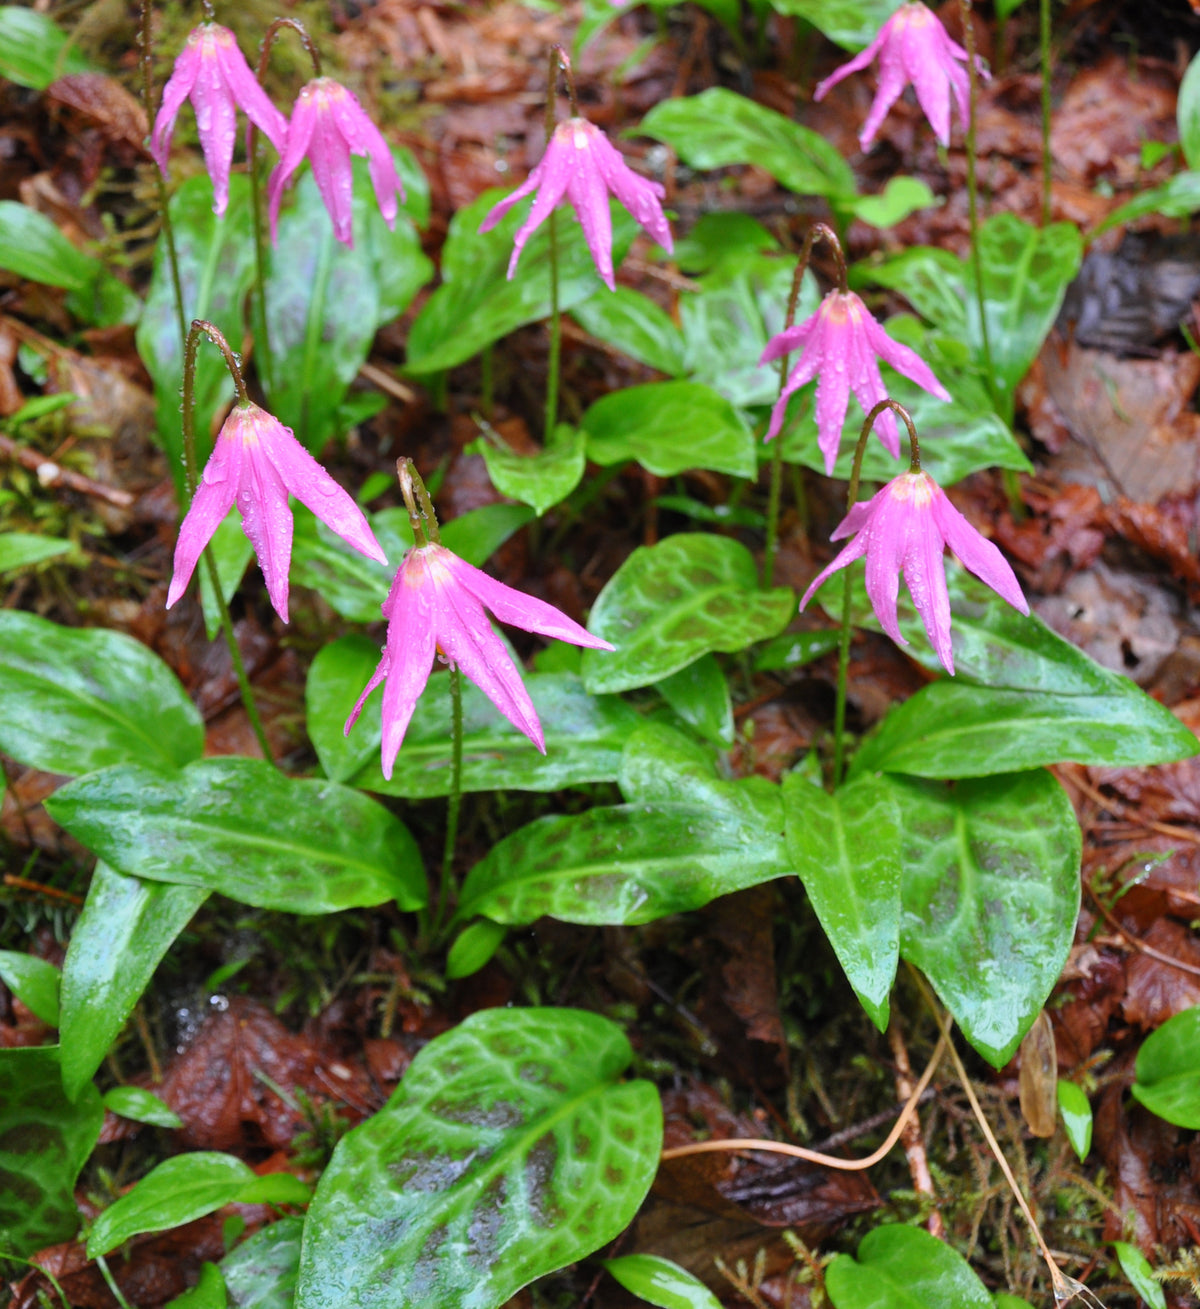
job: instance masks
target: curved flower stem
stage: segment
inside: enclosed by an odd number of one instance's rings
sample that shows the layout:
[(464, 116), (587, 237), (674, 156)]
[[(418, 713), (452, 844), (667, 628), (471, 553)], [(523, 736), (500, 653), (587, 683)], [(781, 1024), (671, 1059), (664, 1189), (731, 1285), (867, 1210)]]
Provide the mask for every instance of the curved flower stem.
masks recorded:
[[(843, 570), (843, 600), (839, 644), (839, 656), (836, 693), (834, 735), (835, 739), (832, 781), (834, 790), (841, 783), (844, 757), (845, 718), (851, 629), (850, 615), (851, 605), (851, 574), (848, 568)], [(862, 464), (868, 439), (876, 419), (889, 408), (903, 420), (907, 428), (910, 441), (910, 472), (916, 473), (921, 471), (918, 440), (914, 424), (907, 410), (895, 400), (885, 399), (876, 404), (866, 416), (855, 450), (847, 496), (847, 512), (857, 503)]]
[[(185, 352), (188, 333), (177, 251), (170, 214), (166, 180), (156, 163), (153, 170), (156, 181), (161, 226), (170, 272), (181, 350)], [(152, 126), (155, 114), (153, 83), (153, 53), (151, 24), (152, 0), (142, 0), (140, 15), (140, 33), (143, 82), (143, 101), (148, 125)]]
[[(198, 482), (195, 453), (194, 419), (195, 415), (195, 370), (196, 356), (201, 336), (206, 336), (222, 353), (234, 381), (239, 404), (249, 403), (246, 386), (236, 359), (223, 334), (210, 322), (196, 319), (186, 337), (184, 354), (182, 419), (183, 435), (184, 470), (189, 497), (194, 497)], [(244, 707), (265, 759), (273, 763), (273, 757), (234, 633), (231, 615), (222, 591), (213, 550), (210, 543), (202, 552)]]
[(432, 544), (440, 544), (440, 535), (437, 517), (426, 487), (412, 460), (406, 456), (397, 459), (397, 473), (401, 491), (407, 510), (416, 545), (422, 547)]
[[(250, 186), (252, 224), (255, 256), (255, 285), (252, 300), (252, 324), (257, 353), (258, 372), (268, 397), (273, 391), (273, 357), (271, 353), (267, 323), (266, 278), (266, 235), (262, 209), (258, 161), (259, 130), (251, 120), (247, 130), (246, 149)], [(311, 60), (315, 79), (321, 77), (322, 69), (319, 51), (303, 24), (293, 18), (277, 18), (268, 26), (261, 43), (256, 75), (260, 85), (266, 74), (271, 48), (279, 31), (286, 27), (298, 33), (301, 41)]]
[(744, 1139), (734, 1138), (702, 1141), (662, 1150), (660, 1160), (668, 1160), (700, 1153), (738, 1151), (758, 1151), (782, 1154), (842, 1171), (862, 1171), (881, 1161), (895, 1145), (914, 1116), (920, 1101), (949, 1045), (949, 1040), (944, 1030), (940, 1036), (931, 1059), (883, 1144), (871, 1154), (861, 1159), (847, 1160), (802, 1147), (766, 1139)]
[[(794, 324), (804, 274), (807, 269), (813, 246), (818, 240), (822, 240), (831, 248), (837, 265), (839, 290), (843, 293), (847, 291), (846, 264), (840, 242), (832, 229), (824, 223), (818, 223), (809, 228), (793, 276), (783, 330), (789, 330)], [(778, 546), (778, 531), (782, 492), (783, 446), (781, 434), (776, 439), (771, 452), (769, 490), (766, 533), (762, 571), (762, 587), (769, 588), (773, 582), (774, 568)], [(783, 392), (787, 380), (788, 355), (780, 358), (779, 395)]]
[[(561, 323), (559, 285), (558, 237), (556, 211), (552, 210), (547, 221), (549, 253), (550, 311), (548, 326), (550, 338), (544, 425), (544, 445), (552, 442), (557, 424), (561, 358)], [(546, 139), (548, 144), (555, 130), (558, 74), (561, 69), (565, 77), (572, 116), (578, 116), (578, 103), (570, 58), (562, 45), (552, 45), (549, 55), (547, 95), (545, 118)]]

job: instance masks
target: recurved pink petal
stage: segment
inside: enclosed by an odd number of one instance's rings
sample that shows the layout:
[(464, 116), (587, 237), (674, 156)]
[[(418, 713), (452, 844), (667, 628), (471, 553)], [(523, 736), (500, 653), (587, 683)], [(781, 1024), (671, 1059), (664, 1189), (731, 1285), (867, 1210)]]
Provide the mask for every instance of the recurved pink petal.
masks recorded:
[(280, 160), (272, 172), (268, 185), (269, 213), (272, 242), (277, 239), (278, 215), (283, 192), (291, 178), (300, 166), (307, 154), (317, 117), (317, 107), (310, 83), (301, 92), (294, 106)]
[[(904, 61), (912, 81), (918, 102), (938, 140), (944, 146), (948, 146), (950, 139), (950, 94), (947, 74), (944, 63), (937, 57), (943, 47), (931, 35), (931, 24), (914, 22), (907, 27), (902, 36)], [(930, 23), (938, 23), (930, 13)]]
[(899, 644), (908, 644), (899, 628), (897, 608), (900, 570), (906, 555), (911, 513), (911, 493), (906, 495), (897, 485), (902, 479), (898, 478), (878, 492), (870, 503), (872, 512), (864, 529), (856, 539), (863, 542), (866, 555), (865, 581), (868, 597), (884, 631)]
[(196, 118), (198, 132), (207, 170), (213, 183), (214, 197), (213, 211), (219, 216), (224, 214), (228, 201), (230, 171), (236, 136), (236, 105), (226, 84), (220, 64), (214, 52), (207, 52), (201, 62), (191, 96)]
[(557, 144), (558, 133), (554, 135), (539, 166), (540, 174), (536, 193), (528, 217), (515, 233), (513, 250), (508, 267), (507, 276), (510, 281), (515, 273), (520, 254), (530, 236), (545, 220), (565, 195), (570, 180), (573, 163), (563, 146)]
[(895, 370), (941, 400), (948, 401), (952, 398), (929, 366), (915, 350), (893, 339), (873, 317), (868, 314), (866, 329), (873, 351)]
[(245, 442), (236, 499), (243, 519), (243, 528), (253, 547), (265, 580), (272, 605), (283, 622), (288, 623), (289, 575), (293, 533), (293, 518), (284, 484), (270, 457), (267, 444), (252, 437)]
[(665, 187), (634, 172), (621, 154), (600, 129), (592, 128), (592, 154), (597, 168), (607, 188), (653, 239), (669, 253), (673, 252), (673, 239), (661, 202), (665, 195)]
[(282, 153), (288, 129), (288, 120), (274, 105), (260, 85), (231, 33), (227, 39), (216, 42), (216, 56), (221, 66), (224, 79), (232, 97), (250, 119), (267, 137), (278, 152)]
[(837, 84), (852, 74), (869, 66), (876, 56), (886, 39), (892, 20), (888, 19), (874, 40), (863, 50), (837, 69), (831, 75), (820, 82), (814, 90), (814, 100), (819, 101)]
[(353, 247), (353, 178), (348, 144), (329, 112), (327, 94), (322, 90), (317, 93), (317, 106), (308, 153), (315, 182), (332, 222), (336, 239), (348, 247)]
[(390, 670), (390, 658), (385, 646), (376, 668), (363, 691), (354, 706), (344, 725), (344, 736), (348, 736), (356, 722), (371, 693), (385, 680)]
[(430, 675), (442, 616), (435, 608), (436, 598), (419, 551), (411, 551), (401, 565), (389, 596), (391, 617), (387, 637), (387, 655), (389, 663), (382, 707), (383, 728), (381, 758), (384, 777), (390, 780), (396, 758), (416, 705)]
[(1021, 613), (1028, 615), (1029, 606), (1011, 567), (995, 544), (983, 537), (953, 505), (939, 487), (933, 506), (935, 519), (945, 542), (964, 566)]
[(822, 362), (819, 347), (810, 343), (790, 374), (785, 386), (772, 409), (770, 424), (764, 440), (769, 440), (774, 438), (780, 431), (784, 422), (790, 397), (802, 386), (812, 379)]
[(173, 71), (164, 88), (161, 104), (154, 123), (150, 152), (163, 174), (167, 175), (171, 141), (177, 116), (184, 102), (190, 95), (199, 72), (201, 29), (194, 29), (177, 59)]
[(780, 332), (770, 339), (759, 360), (760, 366), (792, 353), (804, 345), (818, 326), (820, 315), (818, 310), (802, 322)]
[(859, 136), (860, 147), (865, 151), (870, 147), (879, 128), (891, 107), (902, 93), (908, 81), (907, 71), (897, 51), (892, 44), (883, 48), (880, 54), (879, 70), (876, 94)]
[(501, 221), (513, 206), (536, 189), (540, 184), (543, 171), (544, 159), (531, 172), (524, 182), (495, 205), (481, 223), (478, 230), (480, 234), (489, 231)]
[(403, 197), (404, 193), (390, 148), (376, 125), (362, 108), (356, 97), (346, 88), (337, 85), (337, 94), (331, 89), (329, 99), (330, 108), (333, 118), (352, 153), (367, 157), (373, 187), (381, 214), (390, 227), (394, 228), (398, 210), (397, 195)]
[(616, 290), (612, 252), (612, 230), (607, 187), (599, 170), (588, 156), (586, 137), (584, 144), (574, 146), (578, 153), (567, 179), (567, 194), (576, 212), (598, 273), (610, 290)]
[(233, 504), (238, 484), (242, 448), (240, 442), (230, 438), (222, 429), (180, 529), (174, 557), (173, 574), (166, 603), (167, 608), (172, 607), (184, 594), (200, 555)]
[(800, 602), (798, 609), (802, 612), (811, 598), (824, 582), (835, 572), (862, 557), (867, 549), (867, 535), (861, 532), (851, 540), (825, 568), (811, 582)]
[[(908, 535), (903, 564), (904, 575), (912, 600), (935, 652), (948, 672), (953, 675), (954, 669), (951, 633), (951, 614), (945, 574), (943, 537), (934, 516), (931, 503), (922, 504), (916, 499), (908, 519)], [(929, 479), (925, 479), (932, 491), (941, 494), (939, 488)]]

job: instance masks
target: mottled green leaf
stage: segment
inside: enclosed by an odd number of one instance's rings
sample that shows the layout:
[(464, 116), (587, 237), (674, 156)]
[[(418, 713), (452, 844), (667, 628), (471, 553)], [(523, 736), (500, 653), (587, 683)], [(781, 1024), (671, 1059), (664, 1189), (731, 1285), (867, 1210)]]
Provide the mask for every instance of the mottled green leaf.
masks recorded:
[(865, 47), (878, 33), (883, 24), (900, 5), (903, 0), (770, 0), (771, 7), (781, 13), (798, 17), (810, 23), (830, 40), (848, 50), (856, 52)]
[(816, 132), (771, 109), (725, 88), (715, 87), (695, 96), (661, 100), (643, 120), (637, 132), (668, 143), (688, 166), (705, 169), (751, 164), (768, 172), (785, 187), (801, 194), (830, 197), (835, 204), (856, 195), (855, 175), (837, 149)]
[(145, 762), (163, 766), (182, 764), (199, 757), (203, 746), (203, 725), (198, 711), (169, 667), (145, 645), (121, 633), (101, 628), (66, 628), (30, 613), (3, 610), (0, 614), (0, 749), (18, 761), (51, 772), (75, 775), (123, 762)]
[(670, 376), (678, 376), (685, 371), (684, 343), (680, 330), (661, 306), (644, 294), (619, 285), (614, 292), (605, 288), (578, 304), (572, 312), (575, 319), (592, 336), (620, 350), (632, 358)]
[(640, 1299), (663, 1309), (721, 1309), (720, 1303), (713, 1294), (699, 1279), (671, 1261), (652, 1254), (632, 1254), (604, 1261), (604, 1267), (622, 1286)]
[(11, 571), (66, 554), (75, 548), (71, 541), (37, 534), (6, 532), (0, 539), (0, 573)]
[(229, 757), (204, 760), (169, 774), (132, 765), (95, 772), (58, 791), (50, 802), (55, 820), (112, 866), (136, 876), (217, 891), (243, 903), (295, 913), (324, 913), (394, 900), (407, 910), (426, 903), (424, 867), (416, 843), (400, 820), (370, 798), (332, 782), (288, 778), (263, 760)]
[(890, 178), (883, 192), (876, 195), (861, 196), (849, 206), (855, 217), (868, 224), (881, 229), (894, 226), (913, 213), (941, 203), (927, 184), (919, 179), (907, 176), (895, 176)]
[(1176, 1014), (1146, 1038), (1138, 1051), (1136, 1063), (1136, 1079), (1132, 1088), (1133, 1096), (1154, 1114), (1177, 1126), (1188, 1128), (1200, 1128), (1200, 1007), (1193, 1007)]
[(48, 961), (26, 953), (0, 949), (0, 979), (8, 988), (36, 1017), (52, 1028), (59, 1025), (59, 1005), (60, 973), (58, 968)]
[(579, 484), (585, 470), (584, 433), (566, 424), (558, 424), (553, 442), (534, 455), (521, 455), (505, 445), (494, 430), (488, 427), (484, 437), (470, 448), (483, 455), (492, 484), (499, 493), (531, 506), (539, 517), (567, 497)]
[(589, 630), (617, 646), (614, 652), (585, 651), (582, 665), (584, 684), (593, 693), (614, 692), (655, 683), (711, 651), (731, 652), (778, 634), (795, 613), (795, 596), (789, 588), (759, 591), (755, 562), (747, 549), (734, 539), (700, 534), (680, 534), (666, 538), (653, 547), (637, 547), (604, 587), (591, 612)]
[(1200, 209), (1200, 171), (1191, 168), (1176, 174), (1165, 183), (1140, 191), (1133, 199), (1109, 213), (1088, 235), (1091, 241), (1115, 227), (1127, 224), (1153, 213), (1175, 218), (1186, 218)]
[(899, 959), (901, 902), (901, 814), (895, 790), (886, 778), (865, 777), (842, 786), (832, 795), (794, 772), (784, 779), (782, 790), (788, 855), (794, 872), (801, 879), (822, 927), (864, 1008), (881, 1031), (886, 1030), (889, 1012), (888, 999)]
[(837, 1255), (826, 1271), (826, 1288), (834, 1309), (993, 1309), (991, 1295), (957, 1250), (918, 1227), (896, 1224), (878, 1227), (867, 1234), (858, 1247), (857, 1256)]
[(1151, 1309), (1167, 1309), (1167, 1304), (1162, 1284), (1155, 1279), (1152, 1267), (1147, 1259), (1137, 1247), (1122, 1241), (1113, 1241), (1112, 1244), (1123, 1272), (1139, 1295)]
[[(509, 282), (507, 272), (515, 232), (528, 216), (528, 202), (519, 203), (491, 231), (479, 234), (479, 225), (506, 192), (492, 189), (453, 216), (442, 253), (441, 284), (420, 311), (408, 335), (407, 371), (418, 374), (440, 371), (463, 362), (519, 327), (548, 317), (550, 308), (548, 224), (543, 224), (524, 246), (514, 278)], [(570, 210), (560, 210), (557, 215), (560, 311), (567, 311), (597, 292), (602, 285), (580, 227)], [(612, 205), (614, 266), (620, 263), (638, 227), (622, 206)]]
[(948, 784), (893, 778), (903, 819), (903, 861), (901, 955), (925, 973), (975, 1049), (998, 1068), (1006, 1063), (1043, 1006), (1066, 961), (1078, 913), (1081, 834), (1069, 800), (1055, 779), (1044, 769)]
[(547, 1009), (484, 1009), (421, 1049), (385, 1108), (343, 1138), (321, 1180), (305, 1228), (295, 1309), (496, 1309), (528, 1282), (596, 1250), (627, 1226), (648, 1190), (658, 1164), (662, 1128), (658, 1092), (647, 1080), (620, 1081), (633, 1056), (628, 1041), (614, 1024), (588, 1011)]
[(288, 1217), (263, 1228), (225, 1256), (220, 1265), (225, 1281), (231, 1309), (293, 1309), (304, 1220), (297, 1217)]
[(121, 1117), (141, 1123), (174, 1129), (182, 1127), (184, 1122), (160, 1097), (147, 1090), (133, 1086), (122, 1085), (110, 1088), (104, 1095), (103, 1102), (106, 1109)]
[(472, 975), (485, 966), (494, 955), (506, 935), (506, 927), (486, 919), (480, 919), (465, 928), (456, 939), (447, 954), (446, 967), (446, 977), (452, 980)]
[(209, 894), (199, 887), (150, 882), (121, 873), (101, 861), (96, 865), (82, 913), (72, 931), (62, 974), (60, 1035), (63, 1043), (62, 1080), (68, 1095), (74, 1099), (98, 1069), (164, 954)]
[(72, 1239), (81, 1225), (74, 1198), (74, 1182), (99, 1139), (104, 1113), (99, 1093), (91, 1086), (72, 1103), (63, 1093), (58, 1047), (0, 1049), (0, 1253), (24, 1257), (55, 1242)]
[[(171, 199), (169, 207), (179, 265), (186, 325), (197, 318), (212, 322), (236, 348), (246, 331), (245, 304), (253, 276), (254, 249), (251, 231), (248, 177), (237, 172), (230, 177), (229, 205), (222, 219), (212, 213), (212, 183), (205, 172), (185, 180)], [(173, 287), (163, 239), (156, 244), (152, 279), (136, 335), (137, 349), (154, 383), (157, 434), (167, 457), (180, 499), (184, 496), (180, 391), (182, 383), (183, 353)], [(221, 353), (205, 339), (198, 348), (195, 377), (195, 431), (198, 466), (203, 467), (212, 449), (212, 429), (216, 413), (234, 396), (234, 387)]]
[(707, 739), (726, 745), (733, 743), (734, 727), (732, 703), (727, 680), (719, 662), (713, 655), (708, 654), (658, 682), (657, 689), (678, 716)]
[(93, 71), (92, 66), (74, 45), (68, 45), (68, 37), (49, 16), (26, 5), (0, 5), (0, 76), (21, 86), (40, 91), (45, 90), (56, 78)]
[(89, 1260), (108, 1253), (132, 1237), (143, 1233), (168, 1230), (208, 1214), (235, 1200), (257, 1177), (248, 1165), (232, 1155), (215, 1152), (194, 1152), (172, 1157), (157, 1165), (128, 1191), (97, 1216), (88, 1235), (87, 1252)]
[[(546, 734), (546, 755), (540, 754), (528, 739), (508, 722), (477, 687), (466, 681), (463, 690), (463, 789), (470, 792), (505, 788), (544, 791), (616, 778), (626, 738), (639, 721), (637, 713), (614, 696), (589, 696), (576, 674), (534, 673), (524, 679)], [(390, 780), (382, 777), (380, 758), (382, 731), (380, 695), (371, 697), (348, 738), (342, 733), (345, 720), (378, 662), (380, 647), (363, 637), (345, 637), (324, 646), (311, 666), (306, 691), (309, 734), (327, 775), (363, 790), (422, 799), (449, 793), (451, 765), (449, 676), (435, 673), (418, 702)]]
[(745, 478), (753, 477), (758, 467), (753, 435), (735, 406), (715, 389), (696, 381), (671, 381), (626, 387), (603, 396), (589, 407), (580, 422), (587, 439), (587, 457), (602, 466), (635, 459), (656, 476), (671, 476), (689, 469), (709, 469)]
[(196, 1285), (168, 1302), (164, 1309), (226, 1309), (227, 1305), (226, 1287), (221, 1272), (217, 1266), (206, 1261), (201, 1267), (199, 1280)]

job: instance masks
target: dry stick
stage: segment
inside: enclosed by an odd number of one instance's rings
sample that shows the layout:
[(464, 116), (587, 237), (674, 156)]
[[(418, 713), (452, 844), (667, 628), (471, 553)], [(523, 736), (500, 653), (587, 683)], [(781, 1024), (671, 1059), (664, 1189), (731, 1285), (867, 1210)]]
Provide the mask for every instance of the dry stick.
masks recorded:
[(47, 487), (64, 486), (74, 491), (100, 499), (119, 508), (129, 508), (134, 502), (135, 497), (128, 492), (108, 486), (84, 475), (64, 467), (39, 452), (21, 444), (4, 434), (0, 434), (0, 456), (13, 460), (36, 474), (41, 485)]
[(1061, 1305), (1081, 1295), (1086, 1303), (1100, 1303), (1087, 1287), (1062, 1272), (1042, 1235), (1039, 1227), (981, 1107), (968, 1074), (950, 1037), (949, 1023), (924, 978), (914, 969), (910, 969), (916, 983), (933, 1014), (975, 1118), (1028, 1225), (1038, 1249), (1047, 1266), (1056, 1304)]
[(64, 900), (77, 906), (82, 906), (84, 902), (83, 898), (72, 893), (13, 874), (4, 874), (3, 879), (3, 885), (40, 894), (46, 897)]
[[(266, 240), (262, 214), (258, 167), (258, 129), (252, 120), (247, 128), (246, 149), (250, 188), (253, 235), (255, 254), (255, 293), (252, 299), (252, 312), (254, 316), (254, 338), (258, 351), (259, 373), (265, 389), (270, 393), (273, 386), (273, 358), (271, 354), (267, 323), (266, 298)], [(257, 80), (261, 84), (266, 74), (271, 48), (278, 32), (285, 27), (296, 31), (312, 62), (315, 79), (322, 76), (320, 55), (311, 37), (301, 22), (293, 18), (281, 17), (274, 20), (267, 28), (261, 43), (257, 69)]]
[(1200, 967), (1172, 957), (1154, 948), (1127, 930), (1103, 903), (1089, 884), (1085, 883), (1085, 887), (1091, 899), (1107, 923), (1138, 951), (1164, 964), (1190, 975), (1200, 976)]
[[(831, 228), (822, 223), (816, 223), (808, 230), (793, 276), (785, 317), (784, 332), (790, 330), (794, 324), (804, 273), (807, 269), (813, 247), (817, 240), (823, 240), (830, 246), (838, 267), (838, 289), (844, 295), (847, 290), (846, 265), (840, 242)], [(777, 435), (771, 452), (769, 494), (762, 578), (764, 589), (772, 584), (778, 544), (778, 532), (782, 487), (783, 440), (782, 432)], [(789, 354), (781, 355), (778, 397), (782, 398), (786, 386)]]
[(858, 1160), (846, 1160), (802, 1147), (766, 1139), (736, 1138), (696, 1142), (663, 1150), (660, 1157), (662, 1161), (708, 1152), (757, 1151), (782, 1154), (841, 1171), (860, 1171), (871, 1167), (882, 1160), (896, 1144), (908, 1123), (917, 1111), (918, 1104), (948, 1046), (948, 1037), (943, 1031), (927, 1066), (884, 1143), (870, 1155)]
[[(914, 1115), (902, 1133), (903, 1145), (916, 1193), (934, 1197), (935, 1192), (918, 1116)], [(895, 1080), (898, 1094), (903, 1101), (912, 1095), (912, 1068), (897, 1017), (894, 1013), (887, 1032), (888, 1039), (897, 1067)], [(941, 1239), (945, 1234), (944, 1222), (935, 1200), (926, 1225), (930, 1234)]]

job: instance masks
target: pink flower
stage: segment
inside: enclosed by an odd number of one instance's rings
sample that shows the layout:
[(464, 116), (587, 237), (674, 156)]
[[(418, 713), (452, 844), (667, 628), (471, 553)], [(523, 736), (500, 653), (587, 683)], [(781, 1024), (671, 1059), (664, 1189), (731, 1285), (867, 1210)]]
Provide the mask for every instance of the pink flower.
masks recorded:
[(246, 535), (254, 546), (273, 607), (285, 623), (288, 619), (289, 572), (294, 522), (287, 498), (290, 492), (351, 547), (382, 564), (388, 563), (362, 512), (352, 498), (296, 440), (291, 430), (258, 406), (248, 403), (236, 405), (225, 421), (179, 533), (167, 603), (169, 609), (185, 591), (200, 555), (236, 499)]
[(1013, 571), (996, 546), (978, 533), (927, 473), (910, 471), (893, 479), (869, 501), (855, 504), (831, 537), (835, 540), (857, 535), (811, 583), (800, 604), (801, 611), (820, 585), (835, 571), (866, 555), (866, 588), (872, 607), (885, 632), (898, 644), (907, 644), (896, 621), (899, 574), (903, 570), (908, 588), (934, 650), (951, 676), (954, 672), (950, 625), (951, 616), (943, 562), (943, 548), (948, 545), (965, 567), (1026, 616), (1030, 612)]
[[(950, 38), (940, 20), (919, 0), (909, 0), (889, 18), (871, 44), (818, 85), (813, 98), (820, 101), (830, 88), (847, 76), (868, 66), (879, 55), (878, 90), (859, 138), (863, 151), (871, 145), (882, 120), (911, 80), (920, 105), (941, 145), (948, 146), (950, 138), (950, 95), (953, 90), (964, 130), (969, 119), (969, 80), (966, 68), (967, 52)], [(977, 57), (976, 66), (983, 77), (990, 76)]]
[[(816, 415), (820, 448), (825, 458), (826, 473), (832, 475), (851, 391), (866, 414), (887, 395), (875, 356), (944, 402), (951, 397), (922, 359), (911, 349), (888, 336), (855, 292), (829, 291), (814, 314), (805, 321), (774, 336), (760, 358), (760, 366), (802, 348), (803, 353), (773, 409), (767, 439), (777, 435), (783, 423), (789, 398), (793, 392), (817, 375)], [(899, 454), (899, 437), (894, 414), (889, 409), (880, 414), (874, 427), (886, 449), (896, 458)]]
[(191, 98), (207, 170), (214, 184), (214, 213), (222, 216), (228, 204), (229, 177), (236, 133), (236, 111), (240, 107), (279, 151), (283, 148), (288, 126), (286, 118), (275, 108), (255, 78), (229, 29), (214, 23), (206, 23), (192, 30), (164, 89), (162, 101), (152, 132), (151, 154), (166, 177), (171, 140), (177, 115), (185, 99)]
[(352, 219), (353, 181), (350, 154), (368, 157), (371, 178), (380, 210), (387, 224), (394, 229), (398, 208), (397, 197), (405, 196), (389, 146), (351, 91), (332, 79), (323, 77), (311, 81), (301, 90), (293, 112), (281, 158), (269, 181), (271, 236), (275, 239), (280, 203), (285, 186), (307, 154), (311, 164), (316, 184), (331, 218), (336, 238), (348, 247), (353, 245)]
[(381, 610), (388, 621), (386, 644), (380, 662), (344, 726), (347, 736), (371, 692), (386, 678), (382, 709), (382, 769), (388, 780), (417, 701), (428, 679), (436, 650), (477, 684), (504, 716), (545, 754), (544, 733), (520, 675), (484, 612), (485, 605), (500, 621), (580, 646), (612, 650), (612, 644), (594, 636), (548, 604), (498, 582), (439, 544), (429, 544), (408, 550)]
[(674, 250), (671, 234), (661, 204), (665, 188), (634, 173), (601, 130), (579, 116), (562, 121), (553, 134), (543, 156), (524, 183), (497, 204), (479, 227), (483, 233), (495, 226), (519, 200), (537, 189), (530, 215), (517, 231), (507, 276), (511, 280), (526, 240), (566, 195), (576, 211), (598, 272), (608, 287), (615, 290), (611, 222), (608, 199), (610, 192), (667, 252)]

